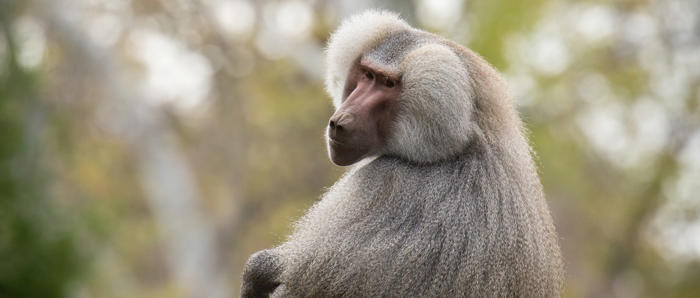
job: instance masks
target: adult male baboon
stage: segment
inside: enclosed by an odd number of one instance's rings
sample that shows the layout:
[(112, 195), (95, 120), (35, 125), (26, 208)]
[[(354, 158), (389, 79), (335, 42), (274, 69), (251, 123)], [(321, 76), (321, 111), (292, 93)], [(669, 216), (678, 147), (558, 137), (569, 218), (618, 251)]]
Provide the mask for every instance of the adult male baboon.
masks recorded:
[(327, 129), (329, 155), (334, 163), (344, 166), (367, 160), (348, 171), (297, 224), (294, 233), (279, 247), (258, 252), (251, 257), (244, 271), (242, 297), (276, 296), (415, 297), (558, 297), (562, 283), (562, 263), (556, 235), (521, 123), (499, 74), (475, 53), (442, 37), (413, 28), (392, 13), (370, 11), (347, 19), (331, 37), (327, 54), (327, 87), (336, 109)]

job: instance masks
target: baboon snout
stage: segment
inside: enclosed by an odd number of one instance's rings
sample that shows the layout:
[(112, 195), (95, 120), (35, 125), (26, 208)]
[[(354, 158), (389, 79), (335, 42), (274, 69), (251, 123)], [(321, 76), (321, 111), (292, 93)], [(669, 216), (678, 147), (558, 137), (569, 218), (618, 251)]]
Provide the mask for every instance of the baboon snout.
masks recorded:
[(339, 138), (343, 138), (349, 133), (350, 127), (353, 121), (354, 117), (347, 113), (341, 113), (339, 114), (335, 114), (330, 118), (329, 123), (329, 136), (334, 139)]

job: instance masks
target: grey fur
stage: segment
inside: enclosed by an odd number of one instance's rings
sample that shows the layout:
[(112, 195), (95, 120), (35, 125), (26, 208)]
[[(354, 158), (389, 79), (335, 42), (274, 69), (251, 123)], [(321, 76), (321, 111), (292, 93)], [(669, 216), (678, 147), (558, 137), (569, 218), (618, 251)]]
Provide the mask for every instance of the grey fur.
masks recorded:
[[(263, 294), (250, 289), (279, 284), (272, 297), (558, 297), (562, 284), (563, 266), (554, 228), (519, 117), (498, 73), (481, 58), (469, 50), (435, 35), (408, 27), (394, 15), (383, 12), (366, 12), (347, 21), (331, 39), (328, 58), (346, 61), (362, 57), (394, 68), (402, 73), (402, 90), (399, 115), (386, 147), (379, 156), (352, 167), (297, 224), (294, 232), (283, 245), (252, 256), (246, 268), (243, 295)], [(328, 89), (336, 102), (339, 94), (336, 80), (344, 79), (345, 73), (331, 73), (343, 64), (329, 60)], [(371, 23), (385, 25), (388, 29), (371, 27), (380, 36), (342, 36), (358, 32), (346, 26)], [(336, 47), (353, 38), (365, 47), (353, 56)]]

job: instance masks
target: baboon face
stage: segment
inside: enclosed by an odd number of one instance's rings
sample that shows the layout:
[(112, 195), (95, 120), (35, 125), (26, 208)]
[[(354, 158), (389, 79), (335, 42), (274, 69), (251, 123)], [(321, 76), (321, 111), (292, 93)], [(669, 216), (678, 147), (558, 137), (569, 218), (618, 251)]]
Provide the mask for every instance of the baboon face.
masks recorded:
[(343, 91), (341, 105), (332, 116), (329, 121), (328, 130), (328, 142), (330, 157), (335, 164), (342, 166), (350, 165), (366, 157), (380, 152), (384, 146), (391, 133), (393, 120), (395, 120), (399, 97), (402, 87), (399, 73), (392, 73), (388, 68), (367, 59), (358, 59), (352, 66), (348, 74)]
[[(341, 55), (330, 50), (329, 56), (336, 57), (328, 62), (334, 66), (327, 79), (327, 86), (337, 110), (331, 118), (327, 130), (329, 156), (335, 164), (343, 166), (350, 165), (368, 156), (392, 155), (415, 163), (428, 163), (446, 159), (455, 156), (465, 148), (472, 132), (472, 107), (474, 96), (467, 67), (451, 46), (434, 35), (409, 29), (399, 29), (375, 43), (366, 44), (364, 50)], [(356, 48), (348, 40), (347, 48)]]

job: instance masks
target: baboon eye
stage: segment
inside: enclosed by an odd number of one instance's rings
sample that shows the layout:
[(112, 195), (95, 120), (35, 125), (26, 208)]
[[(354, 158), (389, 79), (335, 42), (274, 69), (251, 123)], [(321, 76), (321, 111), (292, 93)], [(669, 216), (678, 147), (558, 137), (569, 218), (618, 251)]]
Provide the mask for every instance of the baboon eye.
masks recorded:
[(385, 86), (389, 88), (393, 88), (395, 85), (394, 81), (390, 79), (387, 79), (385, 82)]
[(370, 71), (364, 70), (364, 74), (367, 79), (372, 80), (374, 79), (374, 76)]

